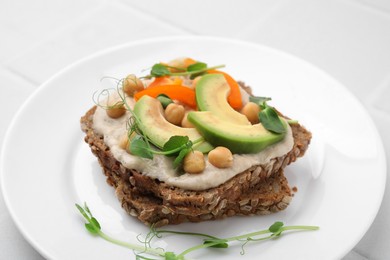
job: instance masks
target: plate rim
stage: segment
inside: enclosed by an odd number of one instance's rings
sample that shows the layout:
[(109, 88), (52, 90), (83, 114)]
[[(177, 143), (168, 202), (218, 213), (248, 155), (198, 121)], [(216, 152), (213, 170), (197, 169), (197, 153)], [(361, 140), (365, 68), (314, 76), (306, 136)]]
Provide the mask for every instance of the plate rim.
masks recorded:
[[(286, 51), (267, 45), (243, 40), (224, 37), (212, 36), (187, 35), (185, 36), (176, 36), (154, 37), (124, 43), (108, 47), (88, 55), (64, 67), (55, 73), (36, 88), (23, 103), (14, 115), (5, 133), (2, 146), (0, 150), (0, 185), (5, 205), (10, 215), (18, 230), (33, 248), (38, 251), (41, 255), (50, 259), (53, 257), (45, 248), (41, 247), (37, 241), (23, 228), (23, 225), (12, 207), (10, 200), (6, 191), (6, 187), (4, 181), (6, 173), (4, 165), (12, 131), (20, 116), (24, 111), (33, 101), (38, 94), (48, 88), (55, 79), (66, 73), (74, 67), (93, 59), (103, 56), (110, 53), (135, 46), (159, 42), (176, 41), (192, 41), (196, 40), (205, 41), (217, 41), (230, 43), (238, 45), (245, 45), (257, 48), (262, 48), (272, 52), (280, 54), (298, 61), (310, 67), (317, 72), (329, 79), (350, 96), (362, 110), (366, 119), (369, 120), (377, 141), (377, 147), (383, 170), (383, 184), (380, 190), (380, 198), (377, 202), (375, 213), (365, 228), (361, 236), (355, 238), (354, 247), (362, 239), (374, 222), (382, 204), (386, 187), (387, 174), (387, 168), (386, 153), (382, 138), (373, 119), (364, 105), (349, 89), (330, 74), (316, 65), (304, 59)], [(348, 253), (353, 247), (346, 249), (344, 255)]]

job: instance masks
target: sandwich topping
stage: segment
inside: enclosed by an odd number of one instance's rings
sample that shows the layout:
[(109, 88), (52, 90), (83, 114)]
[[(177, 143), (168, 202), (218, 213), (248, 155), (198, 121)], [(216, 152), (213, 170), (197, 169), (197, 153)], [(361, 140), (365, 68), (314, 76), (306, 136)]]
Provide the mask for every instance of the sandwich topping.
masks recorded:
[(120, 81), (121, 86), (106, 98), (96, 102), (98, 106), (93, 116), (93, 127), (96, 132), (102, 135), (113, 156), (127, 168), (136, 170), (147, 176), (173, 186), (189, 190), (204, 190), (218, 186), (240, 173), (256, 165), (266, 165), (271, 168), (275, 158), (285, 155), (293, 148), (294, 142), (291, 129), (286, 119), (278, 115), (276, 111), (267, 104), (268, 98), (250, 96), (230, 75), (215, 69), (221, 66), (209, 67), (203, 63), (187, 58), (172, 61), (167, 64), (159, 63), (153, 66), (150, 75), (140, 78), (131, 75)]

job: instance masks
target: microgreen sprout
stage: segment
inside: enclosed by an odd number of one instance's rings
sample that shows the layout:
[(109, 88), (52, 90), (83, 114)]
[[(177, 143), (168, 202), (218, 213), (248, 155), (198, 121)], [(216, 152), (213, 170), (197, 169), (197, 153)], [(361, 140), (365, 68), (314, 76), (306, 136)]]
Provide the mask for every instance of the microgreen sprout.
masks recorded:
[(152, 159), (154, 154), (159, 155), (172, 156), (176, 156), (173, 162), (173, 167), (176, 168), (180, 165), (185, 156), (192, 150), (193, 145), (204, 141), (203, 137), (198, 139), (193, 142), (189, 140), (188, 136), (172, 136), (164, 145), (160, 151), (151, 147), (144, 141), (143, 142), (143, 137), (139, 136), (132, 139), (130, 146), (132, 153), (133, 154), (144, 158), (148, 158)]
[[(188, 76), (191, 78), (207, 73), (208, 70), (212, 70), (220, 68), (225, 67), (225, 65), (220, 65), (209, 67), (208, 67), (206, 63), (201, 62), (197, 62), (197, 63), (192, 64), (186, 68), (180, 68), (174, 67), (160, 63), (154, 64), (151, 69), (150, 74), (143, 77), (141, 78), (144, 78), (149, 79), (153, 77), (174, 76)], [(171, 72), (170, 68), (172, 68), (180, 72)]]
[[(190, 253), (197, 250), (209, 248), (228, 248), (232, 242), (241, 242), (241, 255), (245, 254), (244, 246), (250, 242), (259, 242), (267, 240), (278, 239), (284, 232), (312, 231), (319, 230), (319, 226), (304, 226), (300, 225), (294, 226), (285, 226), (283, 222), (278, 221), (274, 223), (267, 229), (226, 238), (220, 238), (210, 235), (202, 233), (177, 231), (157, 229), (152, 225), (149, 232), (143, 240), (137, 235), (138, 240), (142, 245), (133, 244), (118, 240), (113, 238), (101, 231), (101, 227), (99, 223), (93, 215), (86, 204), (82, 207), (76, 203), (76, 206), (87, 222), (85, 223), (85, 227), (91, 234), (99, 236), (109, 242), (121, 246), (131, 249), (136, 253), (136, 259), (155, 259), (146, 256), (153, 256), (162, 257), (158, 259), (175, 260), (182, 260)], [(152, 240), (155, 238), (162, 238), (164, 234), (183, 235), (187, 236), (198, 237), (201, 239), (200, 243), (183, 251), (179, 254), (172, 252), (167, 252), (161, 248), (152, 248)]]
[(95, 92), (92, 97), (94, 103), (98, 106), (106, 110), (121, 106), (122, 104), (123, 106), (123, 102), (119, 100), (116, 102), (112, 104), (109, 104), (110, 97), (112, 96), (112, 92), (116, 90), (112, 88), (110, 89), (105, 89), (100, 92)]
[(81, 214), (87, 222), (84, 227), (93, 235), (98, 236), (111, 243), (128, 248), (138, 253), (136, 255), (145, 254), (159, 256), (166, 256), (164, 250), (157, 248), (152, 248), (149, 246), (143, 246), (121, 241), (117, 239), (111, 237), (102, 231), (99, 223), (95, 217), (93, 216), (86, 203), (85, 203), (83, 207), (78, 204), (75, 204), (77, 208)]
[(267, 101), (269, 101), (272, 99), (268, 97), (250, 97), (250, 101), (255, 103), (259, 105), (261, 110), (259, 113), (259, 120), (266, 129), (272, 132), (277, 134), (281, 134), (286, 132), (286, 128), (283, 123), (275, 109), (267, 104)]
[(244, 247), (248, 242), (256, 242), (273, 239), (277, 238), (281, 236), (283, 232), (290, 231), (308, 231), (317, 230), (320, 228), (317, 226), (284, 226), (283, 222), (278, 221), (274, 223), (267, 229), (246, 234), (224, 238), (219, 238), (205, 234), (199, 233), (185, 232), (162, 230), (156, 230), (152, 231), (156, 234), (156, 237), (161, 237), (161, 234), (168, 233), (180, 235), (187, 235), (203, 237), (204, 238), (203, 243), (187, 249), (181, 253), (176, 256), (179, 257), (183, 257), (191, 252), (204, 248), (212, 247), (217, 248), (227, 248), (231, 242), (237, 241), (242, 243), (242, 249), (241, 254), (245, 254)]

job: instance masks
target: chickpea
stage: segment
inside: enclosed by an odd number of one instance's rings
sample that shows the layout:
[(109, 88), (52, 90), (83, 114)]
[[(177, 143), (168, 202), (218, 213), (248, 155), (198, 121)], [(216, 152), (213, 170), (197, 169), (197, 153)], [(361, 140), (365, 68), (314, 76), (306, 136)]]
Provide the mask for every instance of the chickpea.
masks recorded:
[(199, 76), (193, 79), (191, 88), (195, 89), (196, 87), (197, 82), (201, 79), (201, 76)]
[(233, 162), (233, 156), (231, 152), (228, 148), (220, 146), (209, 152), (208, 157), (209, 162), (213, 165), (218, 168), (228, 168), (232, 166)]
[(189, 121), (187, 117), (188, 115), (188, 113), (186, 113), (181, 122), (181, 126), (185, 128), (195, 128), (195, 126)]
[(200, 173), (204, 171), (205, 167), (205, 162), (203, 153), (199, 151), (190, 151), (185, 157), (183, 161), (183, 167), (185, 171), (185, 172), (193, 174)]
[(126, 112), (126, 110), (122, 101), (118, 101), (117, 99), (111, 99), (107, 101), (107, 107), (106, 112), (108, 116), (115, 119), (120, 117), (124, 115)]
[(125, 135), (123, 135), (119, 141), (119, 147), (125, 150), (127, 150), (128, 146), (129, 146), (129, 142), (127, 134)]
[(144, 89), (144, 85), (143, 82), (134, 75), (130, 74), (124, 79), (122, 84), (123, 90), (127, 95), (131, 97), (134, 96), (135, 93)]
[(169, 122), (176, 125), (180, 125), (182, 121), (185, 114), (185, 109), (182, 105), (174, 104), (176, 103), (172, 103), (168, 105), (165, 110), (165, 117), (167, 120)]
[(123, 135), (119, 141), (119, 145), (122, 149), (126, 150), (127, 153), (131, 154), (130, 149), (130, 142), (136, 135), (136, 134), (134, 131), (128, 138), (128, 134)]
[(260, 106), (252, 102), (248, 102), (241, 110), (241, 113), (245, 115), (252, 124), (254, 124), (259, 123), (259, 119), (258, 115), (260, 111)]

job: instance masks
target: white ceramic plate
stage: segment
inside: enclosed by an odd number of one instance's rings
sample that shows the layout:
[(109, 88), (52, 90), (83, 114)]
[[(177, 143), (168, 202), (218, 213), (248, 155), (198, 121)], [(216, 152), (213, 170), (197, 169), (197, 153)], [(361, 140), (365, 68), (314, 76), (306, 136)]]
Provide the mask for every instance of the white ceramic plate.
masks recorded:
[[(328, 75), (304, 61), (282, 52), (267, 47), (225, 39), (198, 37), (179, 37), (144, 41), (113, 48), (83, 60), (67, 68), (49, 80), (35, 92), (18, 113), (9, 130), (4, 144), (1, 162), (1, 178), (5, 200), (13, 218), (22, 233), (42, 255), (51, 259), (135, 259), (133, 252), (106, 242), (87, 233), (83, 226), (83, 220), (73, 204), (86, 201), (106, 232), (116, 237), (135, 242), (138, 234), (147, 234), (148, 228), (124, 212), (117, 201), (112, 187), (108, 186), (96, 160), (83, 140), (84, 135), (79, 128), (79, 119), (93, 104), (91, 96), (94, 92), (111, 84), (110, 80), (100, 80), (106, 76), (121, 78), (130, 73), (143, 74), (142, 70), (159, 61), (167, 61), (175, 57), (188, 56), (206, 62), (211, 65), (226, 64), (225, 71), (252, 86), (255, 94), (273, 97), (272, 104), (291, 117), (297, 119), (313, 132), (313, 142), (306, 156), (285, 170), (291, 186), (299, 188), (291, 204), (285, 211), (268, 216), (236, 217), (220, 221), (192, 224), (188, 223), (169, 228), (185, 231), (197, 231), (224, 237), (267, 228), (275, 221), (282, 221), (288, 225), (319, 225), (321, 230), (287, 235), (275, 241), (247, 244), (244, 256), (240, 255), (241, 248), (238, 244), (225, 251), (215, 250), (202, 250), (189, 255), (190, 258), (225, 259), (340, 259), (359, 241), (371, 224), (380, 205), (384, 190), (386, 166), (382, 144), (373, 123), (359, 102), (342, 86)], [(156, 245), (178, 252), (196, 243), (193, 238), (169, 237), (160, 240)]]

